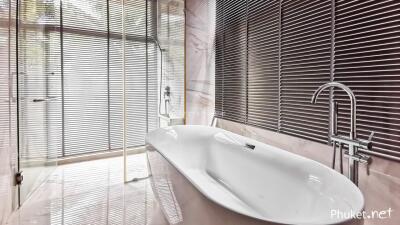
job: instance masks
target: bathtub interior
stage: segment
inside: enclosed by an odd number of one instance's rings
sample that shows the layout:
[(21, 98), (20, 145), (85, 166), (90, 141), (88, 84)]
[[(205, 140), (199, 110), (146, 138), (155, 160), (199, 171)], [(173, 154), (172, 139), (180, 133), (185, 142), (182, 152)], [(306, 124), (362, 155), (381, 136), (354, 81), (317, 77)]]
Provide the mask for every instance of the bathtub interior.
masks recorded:
[[(202, 193), (211, 200), (225, 207), (241, 214), (264, 220), (290, 224), (294, 223), (303, 224), (330, 224), (339, 222), (338, 218), (331, 218), (331, 209), (338, 210), (342, 212), (359, 212), (363, 206), (363, 197), (358, 188), (342, 175), (319, 163), (260, 142), (217, 128), (198, 126), (175, 126), (162, 129), (150, 134), (147, 140), (153, 146), (172, 164)], [(246, 142), (256, 146), (254, 150), (245, 147)]]

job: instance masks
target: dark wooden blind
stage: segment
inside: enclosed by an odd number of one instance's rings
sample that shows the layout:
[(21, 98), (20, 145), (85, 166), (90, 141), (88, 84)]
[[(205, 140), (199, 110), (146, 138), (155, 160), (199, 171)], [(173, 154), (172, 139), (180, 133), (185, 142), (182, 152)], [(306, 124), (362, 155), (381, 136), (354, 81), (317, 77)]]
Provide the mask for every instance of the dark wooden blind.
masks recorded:
[(216, 22), (215, 27), (216, 25), (215, 42), (215, 73), (218, 74), (215, 78), (215, 113), (217, 117), (223, 118), (223, 99), (224, 91), (223, 93), (224, 82), (223, 84), (224, 78), (224, 21), (224, 5), (223, 1), (216, 1)]
[(310, 104), (311, 96), (318, 86), (330, 81), (336, 81), (348, 85), (356, 94), (358, 106), (357, 117), (357, 133), (360, 138), (367, 138), (371, 130), (375, 132), (374, 145), (373, 150), (368, 153), (400, 160), (400, 47), (399, 43), (400, 37), (400, 3), (396, 1), (355, 1), (321, 0), (293, 1), (283, 0), (277, 1), (246, 0), (248, 1), (216, 1), (216, 117), (248, 124), (324, 143), (328, 143), (329, 123), (329, 98), (333, 98), (339, 102), (339, 133), (347, 135), (349, 124), (349, 104), (347, 95), (337, 90), (324, 92), (316, 105)]
[[(375, 131), (374, 144), (372, 153), (387, 156), (400, 157), (400, 41), (400, 1), (382, 1), (376, 0), (374, 1), (336, 1), (335, 42), (335, 81), (348, 85), (354, 92), (357, 98), (357, 135), (361, 138), (367, 138), (371, 131)], [(343, 92), (335, 92), (335, 97), (342, 106), (340, 111), (339, 126), (341, 133), (348, 133), (349, 127), (349, 104), (348, 97)]]
[(279, 106), (279, 22), (280, 4), (278, 0), (269, 1), (261, 0), (249, 0), (248, 5), (248, 120), (248, 124), (266, 128), (273, 130), (277, 130), (278, 126)]
[(329, 92), (326, 91), (322, 93), (317, 104), (310, 104), (310, 100), (313, 93), (320, 85), (330, 81), (331, 49), (331, 14), (332, 4), (330, 0), (287, 1), (283, 0), (281, 6), (281, 57), (280, 61), (281, 65), (281, 74), (280, 72), (281, 85), (280, 132), (289, 134), (321, 142), (327, 143), (329, 128)]
[(246, 93), (247, 71), (247, 5), (246, 1), (238, 0), (227, 0), (223, 1), (218, 1), (217, 6), (218, 9), (222, 9), (217, 14), (216, 23), (218, 27), (224, 27), (217, 30), (217, 42), (218, 50), (216, 53), (216, 61), (218, 72), (224, 79), (217, 79), (216, 84), (217, 92), (223, 93), (220, 100), (216, 103), (221, 106), (217, 110), (217, 114), (223, 115), (223, 117), (237, 122), (246, 122), (246, 117), (247, 97)]

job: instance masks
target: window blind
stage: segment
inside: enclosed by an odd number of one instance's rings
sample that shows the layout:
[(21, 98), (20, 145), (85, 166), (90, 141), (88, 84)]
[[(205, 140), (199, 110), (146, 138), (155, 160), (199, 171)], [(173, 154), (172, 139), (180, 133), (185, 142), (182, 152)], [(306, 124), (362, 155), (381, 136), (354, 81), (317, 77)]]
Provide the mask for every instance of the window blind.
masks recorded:
[[(12, 75), (8, 69), (11, 69), (9, 64), (10, 42), (10, 38), (11, 34), (9, 30), (9, 16), (10, 18), (9, 10), (10, 4), (7, 0), (0, 4), (0, 75), (0, 117), (1, 137), (0, 142), (1, 148), (3, 151), (3, 146), (7, 146), (11, 144), (9, 141), (12, 138), (5, 132), (9, 132), (11, 127), (9, 121), (11, 117), (10, 113), (11, 105), (12, 97), (10, 92), (11, 88)], [(6, 138), (9, 137), (10, 139)]]
[(123, 140), (122, 135), (123, 127), (122, 118), (123, 114), (122, 101), (123, 97), (122, 88), (122, 82), (123, 77), (122, 72), (122, 59), (123, 55), (122, 36), (119, 34), (122, 34), (122, 8), (121, 1), (109, 1), (109, 30), (110, 34), (109, 45), (109, 86), (110, 94), (109, 92), (110, 128), (110, 149), (121, 149)]
[[(90, 36), (71, 33), (64, 33), (64, 49), (63, 53), (64, 57), (64, 129), (65, 155), (71, 155), (88, 152), (92, 152), (108, 150), (108, 107), (107, 84), (107, 39), (102, 37)], [(65, 12), (66, 19), (68, 18)]]
[[(367, 138), (371, 131), (376, 132), (373, 140), (374, 146), (370, 153), (387, 156), (400, 157), (400, 72), (400, 47), (399, 43), (400, 37), (399, 23), (400, 19), (400, 3), (396, 1), (376, 1), (336, 1), (335, 42), (335, 81), (341, 82), (349, 86), (354, 92), (357, 98), (357, 133), (360, 138)], [(343, 106), (340, 110), (339, 125), (340, 133), (347, 133), (349, 129), (349, 102), (345, 93), (335, 91), (334, 96)]]
[[(137, 1), (128, 1), (125, 9), (127, 13), (126, 24), (126, 77), (127, 129), (127, 146), (132, 147), (144, 145), (144, 140), (146, 133), (158, 127), (158, 96), (157, 49), (153, 37), (156, 31), (155, 20), (153, 13), (155, 2)], [(112, 149), (118, 149), (122, 148), (122, 86), (122, 58), (121, 13), (122, 8), (119, 1), (110, 1), (110, 45), (109, 49), (110, 59), (109, 66), (110, 78), (110, 142)], [(148, 38), (146, 43), (146, 28)]]
[[(16, 28), (15, 23), (11, 24), (8, 21), (15, 21), (16, 15), (16, 2), (4, 1), (0, 5), (0, 44), (1, 48), (0, 59), (0, 73), (2, 76), (0, 87), (0, 103), (1, 123), (0, 127), (3, 132), (8, 132), (7, 136), (3, 134), (5, 142), (3, 142), (3, 146), (9, 146), (13, 149), (16, 149), (17, 143), (17, 98), (16, 88), (17, 84), (16, 73)], [(14, 153), (11, 157), (17, 157)]]
[[(26, 155), (38, 157), (49, 157), (49, 153), (57, 152), (59, 157), (117, 149), (122, 148), (122, 33), (121, 2), (116, 0), (97, 0), (93, 1), (64, 1), (56, 3), (52, 1), (26, 1), (21, 4), (20, 17), (19, 50), (20, 92), (21, 96), (22, 140)], [(156, 33), (156, 1), (136, 0), (127, 0), (126, 5), (126, 29), (127, 117), (127, 137), (128, 147), (144, 145), (144, 138), (146, 133), (158, 127), (158, 92), (157, 49), (154, 41)]]
[[(318, 86), (330, 81), (342, 82), (354, 90), (358, 105), (357, 132), (360, 138), (367, 138), (371, 130), (375, 132), (373, 151), (364, 152), (393, 159), (400, 160), (400, 116), (400, 99), (397, 95), (400, 84), (399, 70), (400, 66), (398, 62), (400, 51), (398, 43), (400, 32), (398, 28), (400, 17), (400, 4), (395, 1), (358, 1), (322, 0), (290, 1), (286, 0), (274, 1), (261, 1), (253, 0), (241, 1), (242, 6), (239, 10), (237, 1), (220, 1), (216, 5), (216, 85), (215, 104), (217, 117), (268, 129), (328, 144), (330, 106), (328, 104), (330, 97), (339, 102), (339, 133), (347, 136), (349, 128), (349, 103), (347, 95), (339, 90), (325, 91), (315, 106), (310, 103), (311, 96)], [(231, 15), (241, 15), (240, 22), (235, 23)], [(230, 43), (232, 36), (236, 39), (235, 44)], [(239, 72), (231, 73), (233, 67)], [(232, 104), (236, 107), (226, 107)]]
[(0, 4), (0, 129), (1, 127), (0, 136), (0, 151), (5, 151), (12, 146), (10, 141), (14, 141), (11, 136), (10, 137), (12, 124), (10, 123), (11, 117), (11, 112), (10, 114), (12, 99), (11, 89), (12, 81), (12, 75), (9, 70), (10, 69), (9, 62), (9, 50), (10, 46), (9, 39), (10, 41), (9, 25), (2, 21), (8, 21), (9, 17), (9, 3), (7, 2), (2, 3), (4, 4)]
[(215, 25), (216, 29), (215, 30), (215, 75), (216, 73), (215, 80), (215, 116), (219, 118), (224, 118), (223, 111), (224, 111), (223, 107), (224, 85), (224, 1), (220, 0), (221, 1), (216, 1), (215, 8), (216, 8)]
[[(223, 8), (222, 12), (218, 12), (216, 18), (217, 27), (223, 25), (223, 30), (216, 30), (218, 38), (222, 37), (223, 41), (217, 40), (217, 44), (222, 50), (220, 51), (216, 50), (216, 66), (219, 71), (217, 72), (223, 76), (223, 80), (217, 78), (216, 82), (217, 92), (222, 92), (221, 108), (217, 108), (217, 114), (223, 115), (223, 117), (236, 122), (246, 122), (247, 106), (246, 102), (247, 98), (246, 94), (247, 90), (247, 2), (239, 0), (226, 0), (217, 2), (217, 8)], [(223, 53), (223, 57), (219, 56)]]
[(64, 155), (73, 155), (88, 152), (92, 152), (108, 150), (108, 107), (107, 50), (107, 2), (102, 0), (80, 2), (70, 1), (63, 1), (63, 32), (64, 94)]
[(61, 149), (60, 141), (61, 139), (61, 98), (60, 79), (61, 75), (60, 64), (60, 46), (59, 44), (60, 36), (57, 30), (60, 12), (53, 2), (22, 1), (18, 4), (19, 8), (18, 23), (18, 55), (17, 65), (19, 73), (19, 117), (20, 147), (19, 151), (22, 162), (26, 159), (47, 159), (56, 158), (58, 153)]
[(289, 134), (326, 143), (328, 141), (329, 99), (329, 92), (322, 92), (317, 105), (310, 104), (310, 100), (313, 93), (320, 85), (330, 81), (331, 41), (331, 13), (332, 5), (331, 0), (286, 1), (281, 1), (281, 54), (280, 63), (281, 67), (280, 78), (280, 99), (280, 132)]
[(279, 0), (266, 1), (264, 0), (250, 0), (248, 3), (248, 89), (248, 124), (266, 128), (273, 130), (277, 130), (278, 126), (279, 108), (279, 27), (279, 22), (280, 4)]

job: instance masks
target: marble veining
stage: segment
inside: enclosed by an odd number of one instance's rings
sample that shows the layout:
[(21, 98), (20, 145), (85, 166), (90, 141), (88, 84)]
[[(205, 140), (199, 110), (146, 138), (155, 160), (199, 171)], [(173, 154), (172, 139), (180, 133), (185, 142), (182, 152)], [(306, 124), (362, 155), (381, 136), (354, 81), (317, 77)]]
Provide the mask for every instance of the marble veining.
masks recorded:
[(186, 103), (187, 107), (186, 112), (186, 124), (198, 124), (205, 125), (210, 124), (214, 113), (214, 99), (215, 83), (214, 79), (215, 69), (214, 63), (215, 59), (214, 42), (215, 20), (215, 13), (213, 9), (215, 6), (215, 2), (206, 0), (187, 0), (186, 3)]

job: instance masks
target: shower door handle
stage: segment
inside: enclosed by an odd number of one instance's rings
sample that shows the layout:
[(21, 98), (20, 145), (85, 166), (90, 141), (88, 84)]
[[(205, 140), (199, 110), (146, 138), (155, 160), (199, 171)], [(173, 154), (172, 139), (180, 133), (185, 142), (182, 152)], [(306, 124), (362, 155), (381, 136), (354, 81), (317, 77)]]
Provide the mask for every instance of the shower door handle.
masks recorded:
[(55, 100), (59, 97), (46, 97), (48, 98), (34, 99), (31, 101), (35, 102), (45, 102)]

